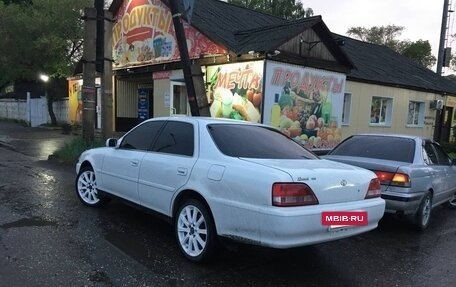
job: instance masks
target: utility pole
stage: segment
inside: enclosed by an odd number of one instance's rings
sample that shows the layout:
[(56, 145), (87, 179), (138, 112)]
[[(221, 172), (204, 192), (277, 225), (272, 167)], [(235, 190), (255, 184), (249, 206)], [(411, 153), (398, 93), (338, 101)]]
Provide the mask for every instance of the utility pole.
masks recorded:
[(178, 9), (177, 0), (170, 0), (169, 2), (177, 41), (179, 49), (183, 72), (187, 90), (188, 98), (189, 103), (192, 116), (199, 116), (200, 114), (196, 96), (195, 89), (192, 77), (191, 64), (189, 57), (187, 43), (182, 21), (180, 16), (181, 16)]
[(113, 129), (113, 112), (112, 71), (112, 27), (113, 23), (112, 18), (112, 13), (106, 10), (104, 12), (104, 50), (103, 65), (104, 63), (103, 73), (101, 81), (102, 96), (101, 103), (102, 131), (102, 135), (103, 139), (107, 139), (111, 136)]
[(85, 21), (84, 30), (84, 39), (83, 62), (83, 84), (82, 88), (83, 110), (83, 121), (82, 125), (83, 133), (83, 138), (86, 143), (91, 143), (94, 141), (95, 121), (95, 98), (96, 94), (95, 81), (96, 47), (96, 16), (97, 12), (95, 8), (85, 7), (83, 19)]
[(442, 68), (444, 64), (443, 61), (444, 60), (445, 46), (446, 35), (447, 25), (448, 14), (449, 0), (444, 0), (443, 12), (442, 17), (441, 33), (440, 36), (439, 47), (437, 64), (436, 73), (439, 75), (443, 74), (442, 73)]

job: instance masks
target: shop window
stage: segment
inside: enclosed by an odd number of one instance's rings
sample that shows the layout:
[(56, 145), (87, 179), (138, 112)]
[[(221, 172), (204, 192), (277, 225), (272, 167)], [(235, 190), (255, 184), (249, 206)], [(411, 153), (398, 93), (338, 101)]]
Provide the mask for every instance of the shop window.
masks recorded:
[(342, 113), (342, 121), (341, 119), (342, 125), (349, 125), (350, 123), (351, 104), (351, 93), (345, 93), (344, 96), (343, 108)]
[(371, 125), (384, 125), (388, 126), (391, 125), (392, 119), (392, 112), (393, 100), (392, 98), (380, 97), (372, 97), (371, 111), (371, 115), (370, 120)]
[(424, 124), (424, 109), (425, 105), (424, 102), (410, 101), (408, 107), (407, 125), (410, 126), (423, 126)]

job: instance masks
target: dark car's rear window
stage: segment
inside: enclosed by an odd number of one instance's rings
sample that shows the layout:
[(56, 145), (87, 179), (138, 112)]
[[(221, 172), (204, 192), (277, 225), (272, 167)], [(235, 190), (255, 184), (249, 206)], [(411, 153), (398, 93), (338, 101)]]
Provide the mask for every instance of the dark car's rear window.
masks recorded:
[(219, 124), (210, 124), (208, 129), (216, 145), (223, 154), (234, 157), (256, 158), (269, 159), (314, 159), (318, 157), (294, 141), (281, 133), (271, 128), (247, 125)]
[(403, 138), (399, 137), (366, 135), (360, 135), (348, 138), (333, 149), (329, 154), (332, 155), (337, 155), (372, 158), (405, 162), (412, 163), (413, 161), (415, 150), (415, 144), (413, 139)]

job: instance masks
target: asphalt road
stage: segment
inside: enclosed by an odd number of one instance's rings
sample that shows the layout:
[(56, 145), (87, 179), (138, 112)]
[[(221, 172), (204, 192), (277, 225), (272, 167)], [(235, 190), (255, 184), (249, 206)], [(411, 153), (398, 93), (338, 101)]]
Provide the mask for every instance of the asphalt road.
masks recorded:
[(434, 210), (429, 228), (424, 232), (417, 232), (411, 226), (392, 217), (385, 217), (377, 229), (359, 236), (323, 244), (286, 250), (278, 250), (242, 245), (234, 245), (228, 250), (222, 249), (211, 264), (197, 265), (188, 262), (180, 254), (174, 238), (172, 226), (162, 220), (116, 201), (112, 201), (101, 209), (88, 208), (79, 203), (74, 190), (74, 167), (23, 155), (16, 151), (0, 147), (0, 286), (237, 286), (454, 286), (456, 281), (456, 211), (441, 207)]

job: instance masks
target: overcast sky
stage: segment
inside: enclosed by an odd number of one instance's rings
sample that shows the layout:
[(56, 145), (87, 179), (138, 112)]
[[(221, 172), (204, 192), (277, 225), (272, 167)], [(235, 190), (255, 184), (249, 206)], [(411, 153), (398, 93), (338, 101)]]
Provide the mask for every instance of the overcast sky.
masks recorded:
[[(428, 40), (432, 47), (433, 53), (437, 58), (443, 10), (443, 0), (301, 0), (304, 7), (308, 7), (313, 9), (315, 15), (321, 15), (324, 22), (332, 32), (344, 35), (349, 28), (357, 26), (366, 27), (391, 25), (402, 26), (405, 28), (400, 38), (415, 41), (419, 39)], [(456, 27), (453, 27), (455, 15), (452, 12), (448, 23), (450, 34), (456, 34)], [(456, 52), (456, 40), (449, 39), (453, 52)], [(452, 6), (454, 10), (454, 3)]]

